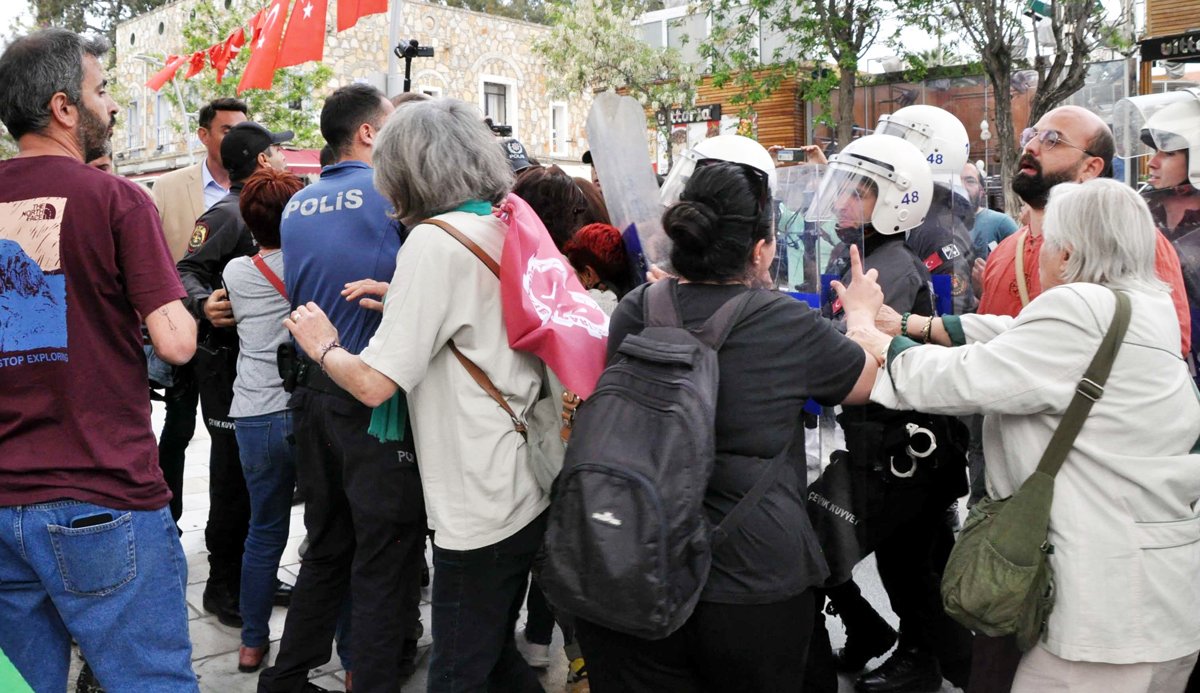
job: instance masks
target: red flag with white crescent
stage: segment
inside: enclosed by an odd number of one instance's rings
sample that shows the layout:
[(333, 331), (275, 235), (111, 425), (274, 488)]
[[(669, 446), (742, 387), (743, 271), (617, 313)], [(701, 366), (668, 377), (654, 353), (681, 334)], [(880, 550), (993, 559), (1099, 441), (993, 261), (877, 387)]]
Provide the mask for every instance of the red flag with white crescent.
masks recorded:
[(217, 83), (220, 84), (227, 67), (236, 57), (245, 42), (245, 29), (240, 27), (235, 30), (222, 42), (210, 47), (208, 52), (210, 62), (217, 74)]
[(322, 60), (326, 21), (327, 0), (296, 0), (275, 63), (276, 69), (297, 65), (311, 61)]
[(271, 4), (262, 12), (258, 27), (255, 31), (251, 47), (252, 52), (237, 89), (237, 94), (251, 88), (271, 89), (275, 66), (287, 13), (287, 0), (272, 0)]
[(572, 266), (557, 248), (536, 212), (517, 195), (511, 193), (496, 213), (508, 225), (500, 265), (500, 276), (502, 307), (510, 347), (537, 355), (550, 367), (566, 387), (582, 398), (590, 396), (605, 365), (609, 318), (581, 285)]

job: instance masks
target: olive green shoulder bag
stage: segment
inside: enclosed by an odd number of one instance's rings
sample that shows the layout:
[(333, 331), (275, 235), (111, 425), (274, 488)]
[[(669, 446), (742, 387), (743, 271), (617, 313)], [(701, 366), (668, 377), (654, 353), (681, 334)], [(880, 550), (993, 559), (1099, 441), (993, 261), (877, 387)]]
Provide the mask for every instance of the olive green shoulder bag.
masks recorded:
[(1015, 635), (1022, 652), (1033, 647), (1045, 632), (1054, 601), (1054, 579), (1048, 556), (1054, 551), (1048, 540), (1048, 528), (1055, 478), (1095, 402), (1103, 395), (1103, 388), (1129, 324), (1131, 311), (1129, 297), (1116, 291), (1117, 306), (1109, 329), (1079, 384), (1075, 394), (1041, 458), (1037, 469), (1010, 498), (998, 500), (985, 497), (971, 510), (945, 567), (941, 589), (946, 613), (966, 627), (989, 636)]

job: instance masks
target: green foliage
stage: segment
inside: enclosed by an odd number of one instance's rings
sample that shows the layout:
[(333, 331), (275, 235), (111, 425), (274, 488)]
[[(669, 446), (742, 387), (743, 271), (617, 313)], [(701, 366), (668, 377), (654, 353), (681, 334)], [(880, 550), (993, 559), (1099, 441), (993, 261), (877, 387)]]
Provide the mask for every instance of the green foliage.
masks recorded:
[[(319, 149), (324, 143), (319, 131), (319, 103), (315, 101), (316, 94), (323, 91), (333, 76), (333, 71), (324, 64), (309, 63), (304, 65), (276, 71), (272, 90), (248, 90), (238, 97), (247, 102), (252, 118), (273, 130), (292, 130), (296, 135), (290, 146)], [(261, 2), (236, 0), (228, 11), (220, 0), (202, 0), (195, 6), (191, 19), (184, 25), (180, 53), (190, 53), (203, 50), (224, 39), (239, 26), (245, 26), (251, 16), (261, 8)], [(175, 86), (169, 83), (161, 91), (178, 107), (182, 99), (182, 110), (193, 115), (202, 105), (215, 98), (237, 96), (236, 87), (251, 53), (248, 35), (247, 44), (226, 70), (221, 84), (217, 84), (215, 70), (208, 66), (192, 80), (183, 80), (186, 67), (176, 74)], [(192, 132), (197, 126), (196, 119), (190, 115), (186, 122), (177, 120), (171, 124), (180, 132)]]
[[(739, 114), (744, 118), (750, 118), (754, 110), (754, 105), (766, 99), (799, 69), (797, 61), (788, 53), (786, 45), (777, 46), (768, 56), (760, 56), (759, 30), (770, 31), (770, 21), (762, 21), (759, 17), (770, 16), (775, 0), (717, 0), (707, 6), (711, 29), (708, 38), (700, 43), (700, 54), (707, 63), (714, 87), (721, 88), (732, 83), (738, 90), (731, 100), (733, 104), (742, 106)], [(769, 65), (773, 69), (762, 71), (763, 65)]]
[(16, 155), (19, 150), (15, 141), (4, 126), (0, 123), (0, 160), (4, 160)]
[[(819, 106), (816, 121), (837, 127), (839, 141), (849, 141), (851, 135), (854, 92), (860, 58), (876, 40), (880, 27), (887, 16), (904, 16), (902, 9), (910, 4), (928, 3), (933, 0), (747, 0), (713, 0), (706, 6), (713, 29), (701, 50), (717, 85), (723, 85), (731, 81), (740, 88), (735, 101), (744, 104), (743, 115), (753, 110), (753, 105), (769, 97), (789, 75), (796, 74), (801, 81), (801, 97)], [(765, 64), (780, 68), (773, 79), (759, 80), (753, 71)], [(760, 43), (765, 36), (778, 46), (768, 55), (759, 55)], [(835, 70), (812, 67), (812, 63), (829, 59), (836, 66)], [(832, 110), (832, 95), (836, 88), (839, 95), (837, 113)]]
[(499, 16), (531, 22), (545, 24), (548, 19), (547, 4), (546, 0), (440, 0), (440, 4), (447, 6), (471, 10)]
[(71, 30), (78, 33), (104, 35), (111, 42), (115, 43), (116, 28), (119, 23), (166, 4), (169, 0), (26, 0), (37, 27), (52, 26)]
[(690, 107), (694, 102), (697, 77), (692, 67), (683, 62), (678, 51), (673, 49), (655, 49), (639, 39), (633, 21), (647, 9), (641, 2), (614, 2), (602, 0), (551, 0), (551, 31), (533, 45), (533, 50), (546, 60), (551, 95), (558, 98), (580, 93), (625, 89), (651, 111), (678, 105)]

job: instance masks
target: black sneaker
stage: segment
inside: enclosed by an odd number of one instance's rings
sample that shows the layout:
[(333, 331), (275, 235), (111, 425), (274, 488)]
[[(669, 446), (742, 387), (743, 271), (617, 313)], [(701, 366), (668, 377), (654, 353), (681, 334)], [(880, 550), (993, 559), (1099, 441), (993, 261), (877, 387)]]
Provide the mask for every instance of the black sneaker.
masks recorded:
[(909, 649), (897, 651), (875, 670), (859, 677), (855, 683), (855, 690), (859, 693), (935, 693), (941, 690), (943, 679), (938, 662), (933, 655)]

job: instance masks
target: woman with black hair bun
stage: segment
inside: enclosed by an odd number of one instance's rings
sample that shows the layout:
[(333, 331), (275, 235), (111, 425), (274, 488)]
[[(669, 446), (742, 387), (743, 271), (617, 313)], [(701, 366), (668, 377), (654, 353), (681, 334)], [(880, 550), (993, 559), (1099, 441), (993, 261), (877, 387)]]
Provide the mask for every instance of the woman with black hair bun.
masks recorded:
[[(716, 526), (757, 481), (768, 461), (786, 452), (789, 458), (763, 497), (713, 554), (710, 572), (696, 609), (683, 626), (663, 640), (646, 640), (577, 619), (577, 631), (588, 665), (591, 685), (595, 691), (777, 691), (801, 688), (816, 610), (815, 590), (830, 573), (803, 505), (806, 489), (802, 408), (808, 397), (827, 405), (867, 402), (878, 363), (805, 304), (772, 291), (769, 267), (774, 256), (773, 207), (766, 172), (744, 164), (714, 161), (701, 164), (689, 179), (678, 203), (667, 209), (662, 223), (673, 244), (669, 258), (679, 279), (669, 279), (683, 324), (697, 329), (725, 303), (749, 291), (762, 293), (749, 303), (718, 352), (720, 376), (715, 425), (717, 457), (704, 502), (709, 521)], [(626, 294), (612, 317), (608, 347), (610, 362), (625, 338), (643, 331), (645, 285)]]

